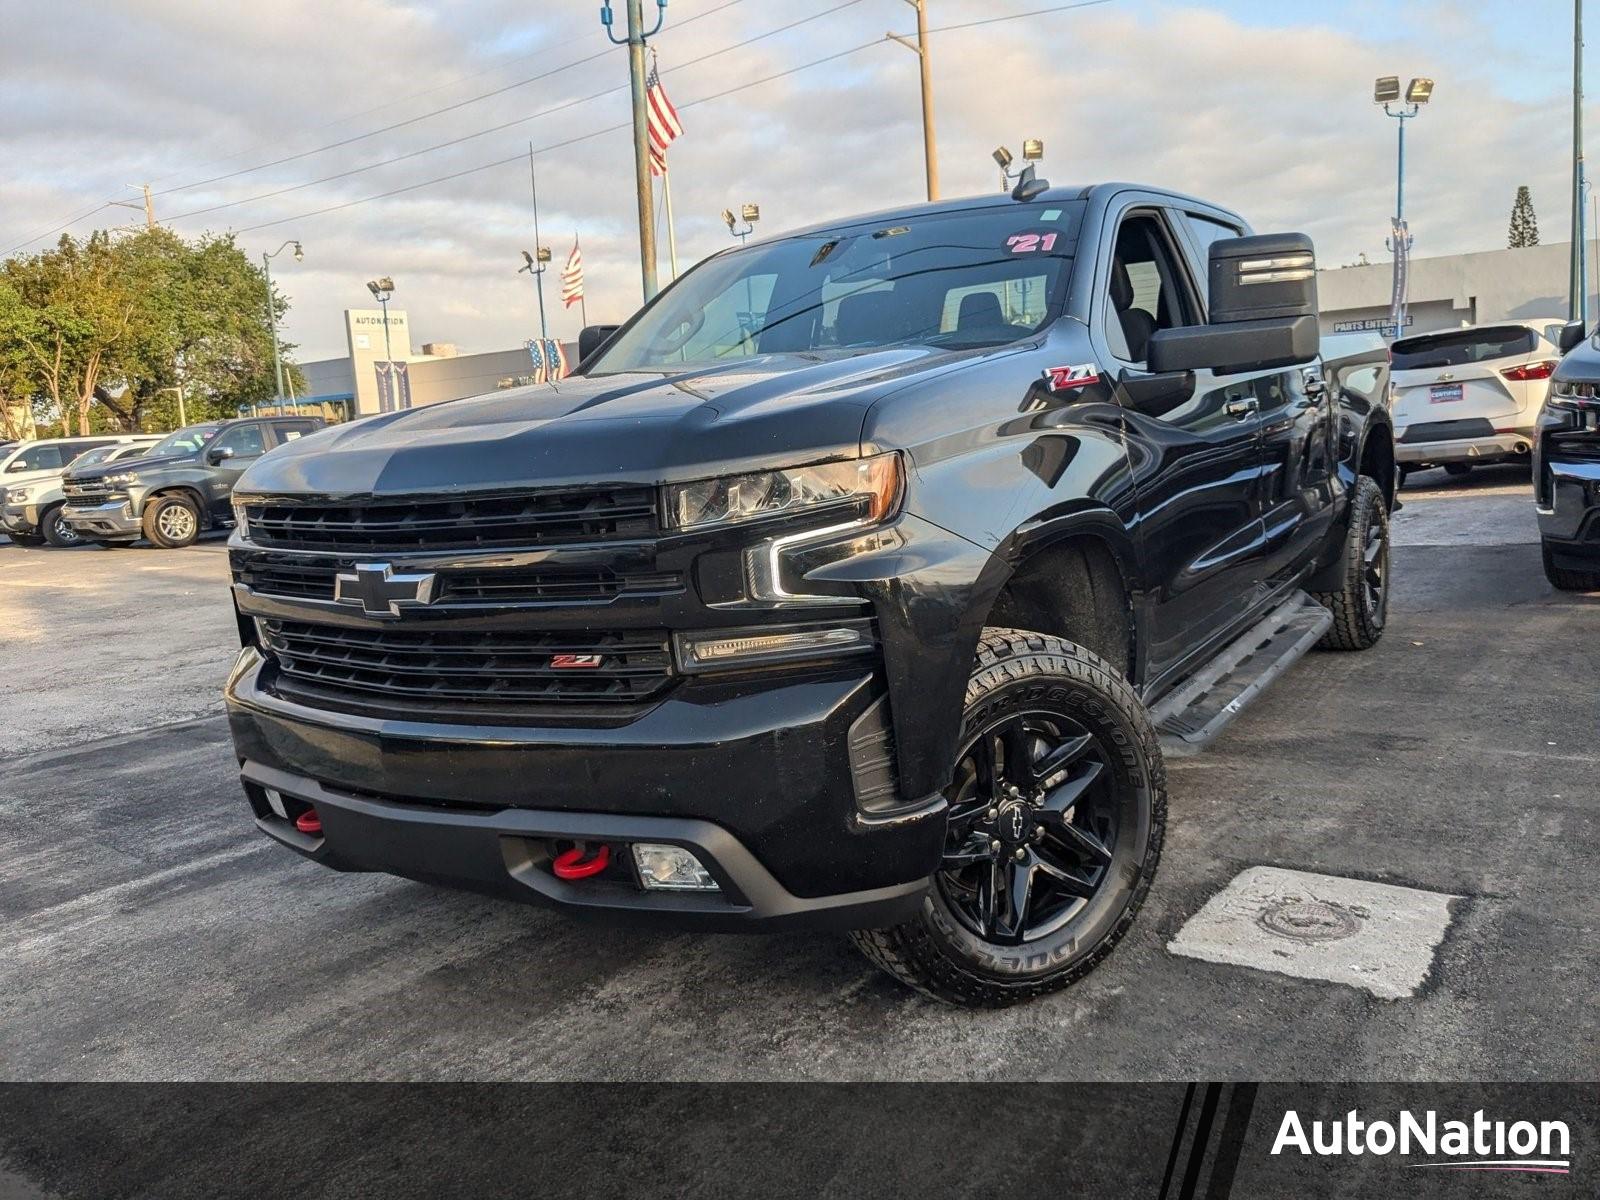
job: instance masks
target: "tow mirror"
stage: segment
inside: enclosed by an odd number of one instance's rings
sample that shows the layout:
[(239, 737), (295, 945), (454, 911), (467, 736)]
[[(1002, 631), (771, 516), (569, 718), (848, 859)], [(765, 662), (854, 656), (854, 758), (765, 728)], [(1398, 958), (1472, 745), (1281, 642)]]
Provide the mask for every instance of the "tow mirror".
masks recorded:
[(1576, 347), (1585, 339), (1585, 327), (1581, 321), (1571, 321), (1560, 326), (1557, 344), (1562, 354), (1566, 354)]
[(1211, 245), (1209, 260), (1209, 325), (1158, 330), (1150, 336), (1148, 358), (1150, 370), (1156, 374), (1201, 369), (1228, 374), (1305, 364), (1315, 359), (1321, 349), (1313, 241), (1305, 234), (1289, 233), (1220, 240)]
[(581, 332), (578, 341), (578, 355), (580, 367), (587, 362), (611, 337), (621, 327), (617, 325), (597, 325), (585, 327)]

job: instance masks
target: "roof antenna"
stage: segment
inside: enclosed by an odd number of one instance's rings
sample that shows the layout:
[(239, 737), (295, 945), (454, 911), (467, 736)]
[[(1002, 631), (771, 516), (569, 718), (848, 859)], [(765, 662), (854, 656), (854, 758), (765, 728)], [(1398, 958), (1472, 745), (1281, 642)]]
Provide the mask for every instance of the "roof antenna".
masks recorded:
[(1025, 202), (1034, 199), (1049, 189), (1051, 185), (1048, 180), (1038, 178), (1035, 165), (1030, 163), (1020, 174), (1011, 195), (1014, 200)]

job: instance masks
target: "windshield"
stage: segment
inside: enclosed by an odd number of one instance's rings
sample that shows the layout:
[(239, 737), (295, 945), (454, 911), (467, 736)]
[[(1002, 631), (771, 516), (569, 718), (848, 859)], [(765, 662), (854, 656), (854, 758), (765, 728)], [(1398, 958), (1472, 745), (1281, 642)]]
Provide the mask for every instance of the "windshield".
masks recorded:
[(218, 426), (209, 424), (186, 427), (171, 434), (148, 450), (146, 456), (151, 457), (188, 454), (194, 453), (215, 437), (219, 430)]
[(712, 365), (760, 354), (789, 353), (848, 354), (894, 346), (919, 345), (968, 348), (1003, 344), (1034, 333), (1058, 315), (1083, 203), (1005, 203), (992, 208), (921, 216), (880, 225), (854, 225), (730, 252), (702, 263), (661, 297), (595, 363), (589, 374), (682, 369), (687, 365)]

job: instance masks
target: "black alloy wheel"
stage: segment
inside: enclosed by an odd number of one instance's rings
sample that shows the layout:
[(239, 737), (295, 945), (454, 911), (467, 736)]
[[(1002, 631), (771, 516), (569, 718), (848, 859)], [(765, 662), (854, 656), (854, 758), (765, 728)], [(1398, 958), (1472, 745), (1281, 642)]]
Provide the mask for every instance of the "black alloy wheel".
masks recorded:
[(1058, 713), (1033, 711), (1006, 715), (971, 739), (958, 760), (944, 861), (935, 881), (959, 921), (984, 940), (1013, 946), (1051, 934), (1071, 920), (1097, 892), (1113, 859), (1117, 833), (1117, 815), (1105, 753), (1086, 727)]

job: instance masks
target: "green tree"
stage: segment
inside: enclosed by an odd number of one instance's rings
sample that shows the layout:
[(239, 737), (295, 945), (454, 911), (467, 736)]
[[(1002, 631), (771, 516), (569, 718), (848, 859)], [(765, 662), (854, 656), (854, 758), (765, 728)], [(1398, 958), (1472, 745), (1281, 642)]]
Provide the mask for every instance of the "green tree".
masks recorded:
[(1515, 197), (1510, 219), (1509, 248), (1524, 248), (1539, 245), (1539, 236), (1536, 217), (1531, 198), (1529, 186), (1523, 185), (1518, 187)]

